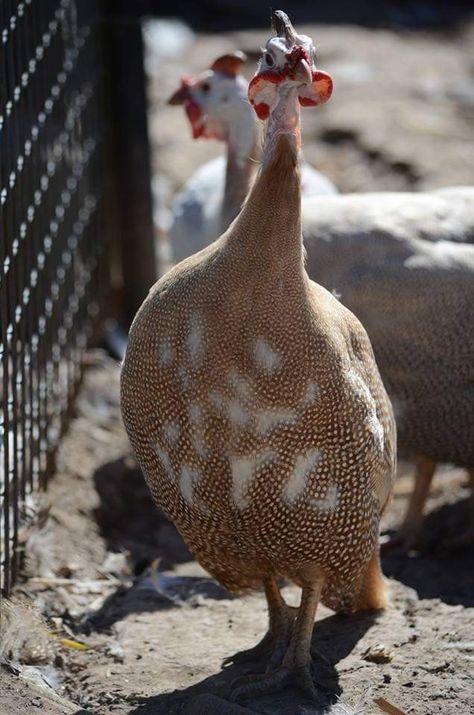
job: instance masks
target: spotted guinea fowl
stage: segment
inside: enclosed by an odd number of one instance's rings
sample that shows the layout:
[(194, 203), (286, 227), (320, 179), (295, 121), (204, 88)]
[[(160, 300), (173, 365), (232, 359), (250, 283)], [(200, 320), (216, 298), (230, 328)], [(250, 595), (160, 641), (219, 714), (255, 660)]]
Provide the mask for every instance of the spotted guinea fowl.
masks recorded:
[[(296, 33), (284, 12), (273, 12), (274, 37), (267, 42), (263, 58), (249, 88), (249, 97), (259, 116), (268, 118), (262, 166), (241, 213), (222, 237), (206, 249), (177, 265), (154, 286), (133, 322), (121, 378), (121, 403), (126, 430), (155, 500), (176, 525), (196, 558), (224, 587), (235, 593), (264, 586), (269, 610), (269, 632), (256, 652), (268, 652), (270, 670), (264, 677), (236, 688), (234, 698), (278, 687), (293, 679), (314, 696), (309, 667), (311, 634), (318, 601), (342, 611), (385, 607), (386, 595), (377, 552), (379, 518), (389, 498), (395, 466), (395, 426), (389, 401), (382, 384), (367, 335), (358, 320), (327, 291), (308, 279), (303, 262), (299, 160), (299, 106), (315, 106), (330, 99), (332, 78), (314, 68), (315, 49), (310, 38)], [(276, 582), (281, 575), (302, 587), (301, 606), (293, 610), (285, 604)]]
[[(407, 549), (417, 544), (420, 535), (423, 509), (437, 463), (452, 463), (468, 469), (470, 482), (474, 490), (474, 391), (473, 387), (474, 317), (474, 189), (454, 187), (426, 194), (388, 193), (327, 197), (325, 202), (307, 202), (304, 229), (308, 273), (327, 288), (336, 291), (345, 305), (356, 314), (368, 332), (383, 380), (394, 406), (397, 422), (399, 454), (416, 462), (415, 484), (406, 516), (399, 532), (389, 543)], [(467, 531), (453, 537), (445, 545), (455, 547), (474, 542), (474, 495)]]
[[(175, 199), (172, 208), (172, 223), (168, 234), (173, 261), (177, 262), (202, 249), (218, 237), (230, 224), (239, 212), (255, 175), (257, 164), (255, 160), (259, 155), (259, 135), (255, 115), (247, 99), (247, 84), (241, 73), (246, 57), (244, 53), (238, 51), (218, 57), (208, 70), (195, 77), (183, 76), (180, 88), (170, 97), (169, 103), (173, 105), (183, 105), (191, 125), (194, 138), (216, 139), (225, 142), (228, 155), (211, 160), (195, 172)], [(336, 188), (328, 178), (305, 162), (302, 166), (302, 179), (303, 195), (305, 199), (316, 195), (337, 193)]]

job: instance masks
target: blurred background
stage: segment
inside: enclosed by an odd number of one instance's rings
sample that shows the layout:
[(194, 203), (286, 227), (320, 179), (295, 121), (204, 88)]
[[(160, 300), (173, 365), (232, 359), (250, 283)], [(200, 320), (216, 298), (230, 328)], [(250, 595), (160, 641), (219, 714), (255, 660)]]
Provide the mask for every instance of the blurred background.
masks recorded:
[[(305, 159), (329, 177), (341, 192), (396, 191), (420, 191), (447, 186), (472, 184), (474, 171), (473, 123), (474, 119), (474, 31), (468, 3), (422, 2), (377, 3), (366, 2), (317, 4), (290, 2), (285, 8), (300, 31), (313, 37), (317, 45), (319, 67), (329, 72), (335, 81), (332, 100), (315, 112), (302, 111), (303, 145)], [(199, 166), (225, 150), (223, 144), (214, 140), (194, 141), (184, 111), (167, 105), (167, 99), (177, 89), (182, 74), (196, 75), (208, 67), (216, 57), (232, 50), (243, 50), (249, 58), (244, 72), (249, 79), (253, 74), (261, 47), (268, 36), (269, 9), (263, 4), (239, 2), (216, 6), (210, 4), (184, 5), (180, 14), (175, 7), (167, 12), (174, 16), (144, 21), (145, 65), (148, 83), (148, 117), (152, 156), (155, 223), (158, 230), (168, 228), (170, 219), (167, 212), (176, 193)]]

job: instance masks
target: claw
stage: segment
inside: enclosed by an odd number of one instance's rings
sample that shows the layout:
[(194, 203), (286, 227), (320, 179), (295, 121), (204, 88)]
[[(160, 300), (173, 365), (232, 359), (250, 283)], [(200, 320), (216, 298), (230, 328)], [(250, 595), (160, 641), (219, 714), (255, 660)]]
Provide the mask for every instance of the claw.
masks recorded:
[(299, 668), (295, 668), (292, 672), (292, 678), (297, 686), (307, 695), (310, 700), (316, 702), (318, 698), (318, 694), (311, 675), (311, 671), (309, 666), (304, 666)]

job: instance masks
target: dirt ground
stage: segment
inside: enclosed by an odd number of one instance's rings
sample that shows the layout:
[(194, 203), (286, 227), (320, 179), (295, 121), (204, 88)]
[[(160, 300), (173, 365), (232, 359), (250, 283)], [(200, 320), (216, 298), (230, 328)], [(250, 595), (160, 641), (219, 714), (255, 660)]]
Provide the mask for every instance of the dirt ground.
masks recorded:
[[(2, 713), (17, 715), (24, 712), (69, 713), (159, 715), (185, 713), (238, 713), (225, 700), (231, 681), (244, 671), (234, 665), (221, 671), (222, 658), (255, 644), (266, 628), (265, 602), (262, 593), (233, 599), (194, 562), (176, 531), (155, 508), (132, 458), (121, 422), (118, 401), (118, 364), (99, 356), (98, 364), (88, 369), (77, 405), (77, 414), (59, 452), (58, 470), (48, 492), (49, 516), (44, 527), (28, 540), (27, 579), (17, 589), (15, 603), (17, 659), (1, 676)], [(320, 703), (316, 708), (295, 690), (247, 702), (245, 712), (279, 715), (321, 713), (339, 695), (343, 703), (366, 715), (381, 713), (373, 700), (382, 697), (408, 714), (427, 715), (472, 712), (474, 643), (473, 621), (474, 591), (473, 549), (453, 554), (443, 551), (441, 540), (458, 532), (466, 524), (468, 491), (462, 471), (445, 467), (437, 475), (428, 506), (422, 552), (385, 556), (383, 566), (389, 581), (392, 606), (381, 616), (338, 617), (324, 607), (319, 608), (312, 646)], [(383, 524), (384, 534), (399, 523), (411, 485), (410, 466), (402, 463), (393, 504)], [(286, 586), (283, 593), (290, 602), (296, 602), (297, 588)], [(71, 647), (76, 641), (88, 647), (82, 651)]]
[[(391, 552), (382, 559), (389, 582), (392, 607), (377, 618), (371, 616), (341, 617), (322, 607), (318, 611), (312, 646), (320, 702), (316, 707), (292, 688), (277, 696), (254, 699), (238, 710), (226, 701), (231, 681), (243, 671), (234, 665), (221, 670), (222, 658), (255, 644), (267, 628), (263, 594), (233, 599), (194, 562), (176, 531), (154, 507), (130, 451), (121, 422), (118, 400), (118, 365), (100, 353), (93, 354), (77, 403), (75, 417), (59, 451), (57, 472), (39, 509), (43, 527), (31, 532), (27, 545), (26, 576), (16, 590), (12, 611), (3, 615), (8, 637), (0, 673), (0, 713), (76, 713), (144, 715), (209, 714), (319, 715), (340, 697), (340, 713), (381, 714), (375, 700), (382, 697), (408, 715), (467, 715), (474, 712), (474, 548), (454, 553), (443, 550), (443, 539), (457, 534), (467, 525), (469, 493), (463, 471), (447, 466), (439, 469), (430, 495), (421, 548), (406, 555)], [(336, 77), (334, 100), (317, 112), (304, 114), (305, 157), (328, 174), (343, 191), (398, 189), (417, 190), (445, 185), (473, 183), (474, 149), (471, 130), (474, 111), (473, 65), (467, 49), (474, 32), (468, 26), (449, 36), (331, 27), (307, 30), (321, 45), (321, 65)], [(161, 172), (154, 192), (166, 205), (172, 194), (196, 167), (222, 149), (212, 142), (192, 142), (180, 110), (162, 107), (182, 71), (198, 71), (219, 53), (231, 48), (246, 50), (253, 59), (267, 33), (249, 32), (217, 36), (199, 36), (180, 63), (170, 60), (152, 68), (150, 129), (154, 164)], [(411, 465), (401, 463), (393, 503), (382, 525), (386, 535), (400, 523), (412, 484)], [(295, 603), (299, 590), (286, 585), (285, 598)]]

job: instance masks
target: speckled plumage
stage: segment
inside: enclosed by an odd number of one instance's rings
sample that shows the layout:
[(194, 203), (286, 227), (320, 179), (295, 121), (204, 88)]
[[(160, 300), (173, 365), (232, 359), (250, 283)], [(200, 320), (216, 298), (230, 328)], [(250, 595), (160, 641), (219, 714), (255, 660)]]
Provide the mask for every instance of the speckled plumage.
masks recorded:
[[(122, 372), (122, 409), (127, 432), (155, 499), (175, 523), (199, 562), (230, 591), (238, 592), (264, 584), (270, 610), (270, 635), (277, 635), (277, 644), (293, 633), (277, 682), (307, 666), (312, 621), (319, 596), (331, 607), (343, 610), (381, 606), (384, 602), (378, 558), (378, 528), (380, 515), (389, 499), (395, 466), (395, 428), (391, 407), (380, 378), (367, 335), (358, 320), (325, 289), (309, 280), (304, 267), (301, 228), (301, 192), (297, 144), (299, 116), (297, 91), (291, 78), (282, 87), (281, 101), (268, 129), (263, 165), (240, 215), (217, 242), (175, 267), (156, 284), (133, 322)], [(303, 586), (302, 602), (293, 626), (274, 580), (280, 574)], [(290, 54), (302, 77), (308, 75), (305, 49)], [(274, 678), (253, 688), (274, 687)], [(304, 687), (312, 687), (306, 670)]]
[[(369, 341), (359, 321), (325, 290), (308, 280), (303, 267), (299, 220), (299, 176), (293, 170), (294, 155), (283, 139), (277, 161), (264, 170), (240, 218), (216, 245), (181, 263), (156, 284), (134, 321), (122, 373), (122, 404), (126, 428), (155, 499), (176, 524), (199, 561), (227, 588), (237, 591), (259, 585), (264, 571), (289, 576), (306, 564), (317, 564), (327, 575), (327, 602), (350, 595), (376, 545), (379, 515), (388, 497), (394, 466), (394, 431), (389, 404), (377, 371)], [(309, 466), (300, 484), (296, 484), (298, 465), (316, 449), (318, 462)]]

